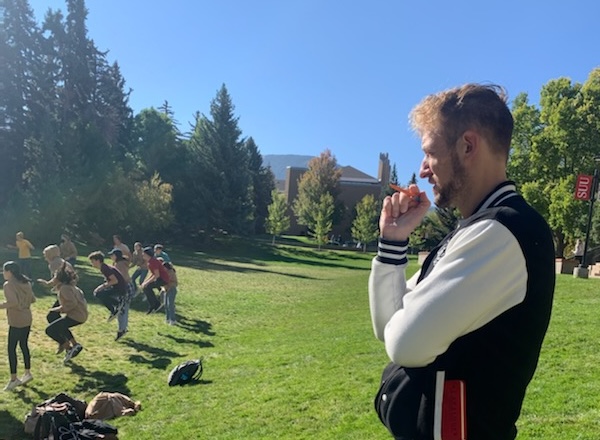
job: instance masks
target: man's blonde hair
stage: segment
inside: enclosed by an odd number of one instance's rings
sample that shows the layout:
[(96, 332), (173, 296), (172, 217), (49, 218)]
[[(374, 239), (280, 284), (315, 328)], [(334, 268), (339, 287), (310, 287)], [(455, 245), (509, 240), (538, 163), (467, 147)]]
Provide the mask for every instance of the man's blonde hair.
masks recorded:
[(60, 250), (59, 246), (55, 245), (50, 245), (46, 247), (45, 247), (43, 251), (43, 255), (49, 259), (54, 259), (52, 258), (60, 257)]
[(421, 136), (427, 133), (435, 133), (443, 137), (448, 147), (453, 146), (464, 132), (470, 129), (475, 129), (484, 135), (496, 153), (503, 155), (507, 159), (509, 153), (514, 123), (512, 115), (507, 105), (507, 95), (505, 89), (497, 85), (465, 84), (465, 85), (427, 96), (412, 110), (409, 117), (412, 128)]

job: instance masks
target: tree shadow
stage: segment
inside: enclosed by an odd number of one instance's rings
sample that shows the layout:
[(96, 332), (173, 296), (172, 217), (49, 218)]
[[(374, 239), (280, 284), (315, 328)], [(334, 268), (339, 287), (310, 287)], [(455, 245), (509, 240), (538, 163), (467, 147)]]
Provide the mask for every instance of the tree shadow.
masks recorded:
[(23, 420), (20, 420), (14, 417), (11, 413), (6, 410), (0, 410), (0, 439), (4, 440), (8, 440), (19, 439), (27, 438), (23, 430)]
[[(292, 274), (260, 267), (267, 266), (269, 262), (310, 265), (322, 267), (345, 268), (356, 270), (370, 270), (342, 263), (347, 260), (347, 254), (355, 254), (359, 252), (350, 252), (345, 249), (323, 247), (320, 251), (316, 246), (293, 243), (273, 246), (269, 243), (258, 240), (249, 240), (248, 242), (242, 241), (236, 241), (236, 245), (227, 245), (227, 241), (212, 249), (210, 255), (203, 252), (190, 252), (183, 249), (176, 254), (175, 264), (185, 267), (208, 271), (228, 271), (241, 273), (254, 272), (261, 272), (277, 274), (288, 277), (307, 279), (315, 279), (314, 277)], [(255, 267), (241, 267), (232, 263), (251, 264)], [(223, 263), (214, 261), (215, 257), (227, 261)]]
[[(162, 349), (137, 342), (128, 340), (123, 342), (138, 352), (138, 354), (129, 355), (129, 361), (139, 364), (143, 364), (151, 366), (153, 368), (165, 370), (171, 363), (171, 359), (182, 356), (179, 353)], [(147, 353), (150, 356), (146, 356), (139, 354), (143, 352)]]
[(90, 390), (97, 390), (97, 392), (119, 392), (126, 395), (131, 395), (131, 392), (127, 385), (128, 378), (123, 373), (113, 374), (102, 371), (89, 371), (85, 368), (79, 365), (70, 363), (69, 366), (73, 372), (79, 376), (79, 380), (74, 388), (74, 392), (90, 392)]

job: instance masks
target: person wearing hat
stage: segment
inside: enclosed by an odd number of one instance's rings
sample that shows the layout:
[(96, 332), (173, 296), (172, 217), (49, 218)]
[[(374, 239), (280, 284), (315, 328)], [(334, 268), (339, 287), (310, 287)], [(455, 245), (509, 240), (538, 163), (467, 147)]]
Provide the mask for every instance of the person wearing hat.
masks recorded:
[(147, 263), (149, 272), (148, 276), (141, 285), (144, 293), (148, 301), (149, 306), (147, 314), (149, 314), (159, 310), (162, 306), (160, 302), (157, 298), (154, 290), (166, 285), (170, 280), (168, 272), (160, 260), (156, 258), (152, 247), (150, 246), (144, 248), (143, 258)]
[(104, 261), (105, 255), (100, 251), (95, 251), (88, 255), (88, 258), (93, 267), (99, 269), (105, 278), (105, 282), (101, 284), (94, 289), (93, 293), (110, 312), (108, 322), (112, 321), (120, 312), (124, 304), (124, 299), (126, 292), (127, 285), (121, 273), (115, 268), (107, 265)]
[(170, 263), (171, 261), (169, 255), (165, 252), (162, 244), (156, 244), (154, 247), (154, 255), (157, 259), (160, 258), (165, 262)]
[(114, 248), (109, 253), (113, 262), (113, 267), (121, 273), (126, 284), (126, 294), (123, 299), (122, 307), (117, 317), (118, 323), (118, 331), (115, 340), (116, 342), (128, 332), (128, 315), (131, 299), (133, 298), (135, 289), (129, 273), (129, 262), (123, 255), (122, 249)]

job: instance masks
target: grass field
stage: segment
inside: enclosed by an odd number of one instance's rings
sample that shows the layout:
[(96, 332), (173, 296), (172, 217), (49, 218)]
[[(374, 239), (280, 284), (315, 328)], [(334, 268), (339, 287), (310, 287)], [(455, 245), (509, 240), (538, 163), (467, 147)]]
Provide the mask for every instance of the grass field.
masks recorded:
[[(89, 321), (73, 331), (86, 349), (66, 367), (55, 353), (56, 345), (44, 334), (45, 314), (54, 296), (36, 285), (37, 302), (34, 306), (34, 321), (30, 342), (35, 380), (13, 393), (0, 392), (0, 439), (23, 439), (22, 420), (32, 406), (62, 391), (89, 402), (99, 391), (118, 391), (142, 402), (143, 410), (135, 416), (112, 419), (123, 439), (389, 439), (371, 407), (383, 366), (388, 362), (382, 346), (372, 335), (366, 287), (372, 253), (328, 249), (320, 251), (290, 240), (274, 247), (267, 241), (224, 242), (207, 252), (175, 249), (167, 249), (178, 269), (180, 284), (177, 300), (178, 326), (167, 326), (161, 314), (145, 315), (146, 304), (138, 296), (130, 313), (130, 333), (115, 343), (116, 322), (106, 323), (107, 311), (90, 296), (93, 287), (102, 281), (100, 275), (82, 258), (78, 268), (90, 307)], [(600, 351), (597, 346), (600, 284), (597, 280), (582, 280), (563, 275), (558, 278), (554, 312), (538, 371), (529, 389), (519, 424), (519, 439), (599, 439), (600, 419), (597, 397), (600, 393)], [(204, 356), (205, 372), (199, 384), (171, 389), (166, 383), (168, 373), (178, 362)], [(0, 360), (2, 384), (8, 380), (7, 358), (3, 347)], [(6, 347), (6, 319), (0, 318), (0, 339)], [(47, 276), (47, 267), (39, 260), (36, 267), (37, 275)], [(4, 262), (15, 254), (0, 252)], [(411, 261), (410, 271), (418, 269), (415, 261)]]

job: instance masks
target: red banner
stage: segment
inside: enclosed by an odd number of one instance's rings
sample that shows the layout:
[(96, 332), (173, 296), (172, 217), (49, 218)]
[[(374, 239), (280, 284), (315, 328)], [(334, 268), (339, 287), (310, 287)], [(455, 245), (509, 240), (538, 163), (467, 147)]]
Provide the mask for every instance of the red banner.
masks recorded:
[(592, 189), (593, 183), (593, 176), (580, 174), (577, 177), (574, 199), (581, 200), (589, 200), (591, 196)]

